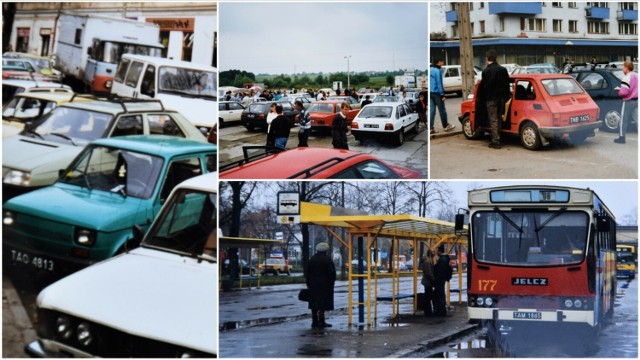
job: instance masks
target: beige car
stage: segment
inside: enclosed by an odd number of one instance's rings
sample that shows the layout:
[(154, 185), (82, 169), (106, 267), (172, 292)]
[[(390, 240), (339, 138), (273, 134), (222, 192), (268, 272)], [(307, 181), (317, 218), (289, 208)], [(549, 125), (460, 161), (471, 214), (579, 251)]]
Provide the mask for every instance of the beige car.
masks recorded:
[(275, 275), (279, 275), (284, 274), (291, 275), (291, 270), (287, 263), (287, 261), (283, 258), (268, 258), (264, 263), (260, 265), (260, 269), (261, 275), (265, 275), (269, 273)]

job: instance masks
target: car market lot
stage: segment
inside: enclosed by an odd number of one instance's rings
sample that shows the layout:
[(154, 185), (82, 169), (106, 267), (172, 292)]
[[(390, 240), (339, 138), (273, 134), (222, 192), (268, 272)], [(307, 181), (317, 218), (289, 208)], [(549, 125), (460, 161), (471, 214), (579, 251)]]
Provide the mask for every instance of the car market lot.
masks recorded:
[[(347, 137), (350, 150), (373, 155), (386, 163), (419, 171), (425, 180), (428, 175), (428, 162), (427, 135), (423, 127), (416, 133), (410, 130), (407, 134), (402, 146), (396, 146), (387, 142), (373, 139), (367, 139), (364, 144), (357, 142), (351, 133)], [(223, 165), (229, 162), (242, 159), (243, 155), (242, 147), (252, 145), (264, 146), (266, 142), (266, 133), (246, 130), (244, 126), (230, 126), (219, 130), (219, 162)], [(308, 143), (310, 147), (319, 147), (332, 148), (331, 141), (331, 135), (327, 132), (314, 132), (310, 135)], [(298, 143), (297, 128), (293, 127), (287, 145), (287, 149), (295, 148)]]

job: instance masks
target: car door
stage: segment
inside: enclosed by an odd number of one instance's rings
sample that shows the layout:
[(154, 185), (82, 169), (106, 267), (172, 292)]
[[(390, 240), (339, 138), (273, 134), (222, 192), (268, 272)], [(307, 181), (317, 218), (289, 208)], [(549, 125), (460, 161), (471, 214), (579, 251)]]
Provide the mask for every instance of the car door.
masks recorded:
[(534, 81), (526, 79), (515, 80), (514, 92), (511, 103), (504, 105), (509, 107), (509, 110), (504, 112), (508, 115), (503, 117), (502, 130), (514, 133), (518, 132), (521, 123), (526, 120), (531, 120), (538, 126), (551, 126), (551, 115), (548, 107), (545, 102), (544, 96), (540, 94)]
[(462, 82), (460, 72), (460, 68), (456, 67), (450, 67), (445, 69), (443, 76), (443, 84), (445, 92), (455, 91), (462, 88)]
[(228, 104), (228, 106), (229, 118), (224, 120), (227, 121), (240, 121), (242, 112), (243, 112), (245, 108), (244, 108), (241, 103), (233, 102)]
[(403, 126), (406, 128), (414, 125), (418, 119), (418, 114), (412, 111), (410, 106), (406, 104), (402, 104), (401, 106), (403, 111), (404, 111), (405, 115), (403, 118)]
[(616, 85), (614, 84), (602, 74), (597, 72), (581, 72), (572, 74), (590, 96), (596, 103), (600, 109), (600, 119), (602, 120), (608, 117), (620, 117), (620, 112), (622, 105), (622, 100), (613, 89)]
[(139, 61), (132, 61), (128, 71), (124, 79), (124, 83), (123, 94), (117, 94), (121, 96), (137, 98), (139, 94), (139, 89), (138, 85), (144, 73), (144, 63)]

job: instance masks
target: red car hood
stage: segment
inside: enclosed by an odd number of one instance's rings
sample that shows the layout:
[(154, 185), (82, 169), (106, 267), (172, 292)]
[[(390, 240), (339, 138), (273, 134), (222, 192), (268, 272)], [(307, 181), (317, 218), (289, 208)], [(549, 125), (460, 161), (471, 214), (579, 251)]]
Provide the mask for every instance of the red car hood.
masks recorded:
[(422, 175), (420, 172), (410, 169), (398, 166), (387, 164), (390, 167), (404, 179), (422, 179)]

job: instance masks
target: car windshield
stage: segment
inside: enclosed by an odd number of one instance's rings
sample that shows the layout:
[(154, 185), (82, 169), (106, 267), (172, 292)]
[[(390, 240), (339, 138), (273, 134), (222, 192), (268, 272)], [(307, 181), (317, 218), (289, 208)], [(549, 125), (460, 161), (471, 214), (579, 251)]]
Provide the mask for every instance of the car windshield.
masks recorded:
[(586, 251), (588, 224), (588, 215), (583, 212), (569, 212), (564, 210), (531, 212), (513, 211), (504, 212), (498, 210), (494, 211), (484, 211), (475, 213), (472, 218), (472, 239), (475, 258), (479, 263), (489, 263), (519, 266), (534, 266), (568, 264), (575, 264), (583, 261)]
[(284, 260), (280, 259), (267, 259), (266, 262), (269, 265), (277, 265), (284, 264)]
[(22, 121), (36, 118), (43, 114), (47, 113), (56, 107), (56, 102), (25, 97), (15, 97), (3, 110), (2, 118), (11, 118)]
[(374, 98), (373, 102), (398, 102), (399, 100), (400, 99), (396, 96), (378, 96)]
[(178, 93), (186, 95), (191, 95), (197, 97), (215, 97), (217, 90), (216, 73), (212, 71), (205, 71), (187, 68), (167, 66), (161, 66), (159, 72), (159, 78), (158, 83), (160, 92), (169, 93)]
[(611, 74), (615, 76), (618, 80), (622, 81), (625, 75), (622, 69), (617, 69), (619, 70), (615, 70), (611, 71)]
[(87, 144), (91, 141), (101, 137), (104, 133), (113, 116), (109, 114), (68, 107), (57, 107), (43, 117), (40, 123), (36, 126), (25, 131), (24, 135), (60, 143), (71, 144), (75, 146), (83, 146)]
[(634, 255), (630, 253), (618, 252), (617, 255), (617, 262), (620, 263), (626, 263), (630, 264), (635, 262), (635, 260)]
[(365, 106), (358, 115), (358, 118), (390, 118), (393, 110), (392, 106)]
[(183, 188), (176, 190), (163, 209), (144, 241), (143, 246), (195, 257), (205, 255), (204, 259), (215, 261), (217, 242), (216, 216), (217, 212), (216, 207), (217, 202), (216, 194)]
[(541, 81), (548, 94), (552, 96), (572, 94), (580, 94), (585, 92), (576, 81), (575, 79), (563, 78), (558, 79), (546, 79)]
[(261, 104), (251, 103), (249, 106), (247, 111), (253, 113), (264, 113), (266, 109), (267, 104)]
[(162, 49), (157, 47), (137, 44), (131, 44), (118, 42), (104, 41), (97, 45), (93, 50), (93, 56), (96, 60), (112, 64), (119, 64), (123, 54), (128, 54), (145, 55), (157, 57), (161, 56)]
[(60, 182), (87, 188), (91, 190), (100, 190), (119, 194), (125, 197), (129, 196), (146, 199), (151, 197), (163, 165), (163, 159), (159, 157), (132, 151), (95, 145), (96, 146), (88, 146), (59, 178)]
[(334, 108), (333, 104), (323, 103), (312, 103), (307, 112), (315, 112), (328, 113), (332, 113), (334, 112)]

